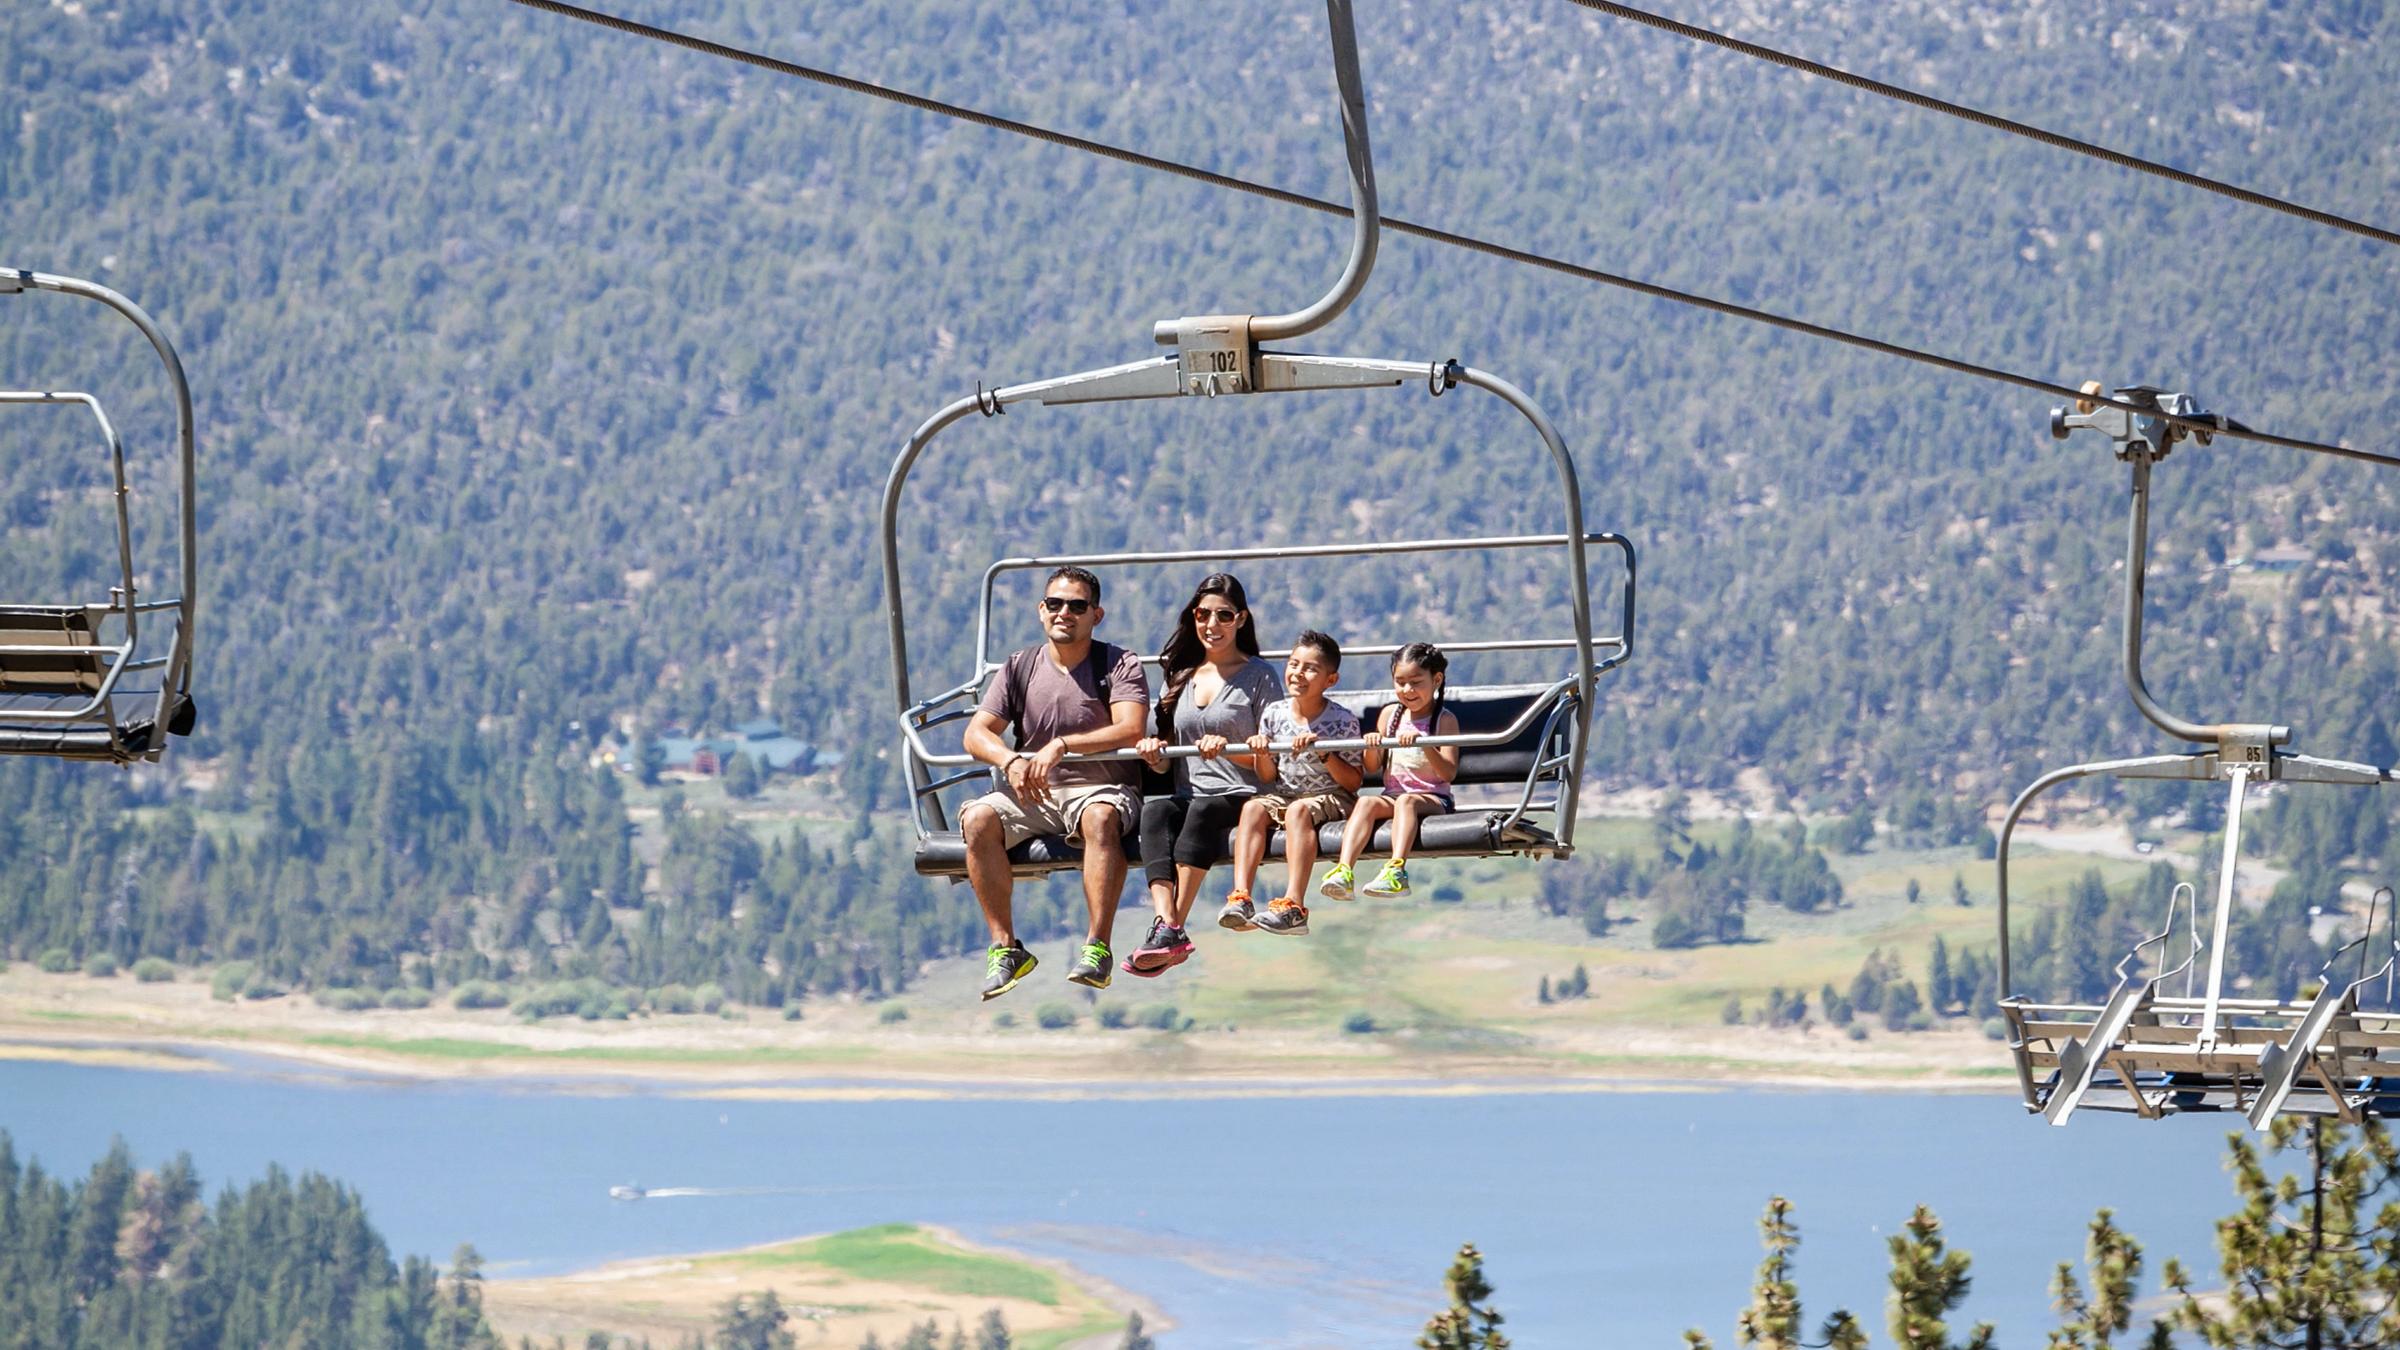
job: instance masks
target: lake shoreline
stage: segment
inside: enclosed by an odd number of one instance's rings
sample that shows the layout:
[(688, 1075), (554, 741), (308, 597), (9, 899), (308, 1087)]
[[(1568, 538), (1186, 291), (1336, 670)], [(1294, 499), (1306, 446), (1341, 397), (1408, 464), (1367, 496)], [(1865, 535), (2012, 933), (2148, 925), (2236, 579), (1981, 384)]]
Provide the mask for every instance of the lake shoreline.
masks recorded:
[(1774, 1072), (1758, 1061), (1671, 1062), (1669, 1056), (1629, 1056), (1621, 1066), (1553, 1062), (1530, 1057), (1461, 1059), (1412, 1069), (1388, 1063), (1351, 1065), (1329, 1074), (1322, 1065), (1252, 1068), (1225, 1066), (1137, 1076), (1083, 1071), (1056, 1061), (1027, 1064), (1004, 1058), (941, 1057), (939, 1064), (897, 1059), (880, 1065), (782, 1064), (769, 1055), (678, 1066), (662, 1060), (613, 1061), (578, 1058), (575, 1047), (533, 1048), (496, 1060), (379, 1049), (370, 1044), (319, 1045), (250, 1037), (220, 1038), (164, 1030), (54, 1031), (25, 1027), (0, 1011), (0, 1059), (181, 1073), (227, 1073), (317, 1081), (502, 1086), (515, 1090), (581, 1095), (633, 1093), (748, 1101), (1048, 1100), (1197, 1100), (1707, 1092), (1747, 1089), (2003, 1094), (2014, 1082), (1980, 1064), (1972, 1074), (1928, 1068), (1920, 1073)]
[[(987, 1307), (1002, 1310), (1019, 1342), (1096, 1350), (1115, 1344), (1130, 1313), (1140, 1312), (1146, 1332), (1162, 1335), (1177, 1325), (1155, 1302), (1062, 1258), (971, 1239), (948, 1226), (927, 1223), (897, 1223), (856, 1230), (813, 1233), (717, 1250), (655, 1255), (603, 1262), (552, 1276), (487, 1276), (482, 1289), (485, 1314), (502, 1338), (566, 1336), (601, 1331), (630, 1339), (705, 1334), (716, 1310), (732, 1297), (775, 1292), (787, 1315), (821, 1342), (855, 1344), (870, 1333), (894, 1345), (924, 1318), (946, 1326), (973, 1326)], [(877, 1269), (895, 1249), (915, 1256), (919, 1269), (901, 1275)], [(1054, 1283), (1047, 1298), (1038, 1293), (1045, 1275)], [(833, 1256), (844, 1247), (855, 1248), (847, 1261)]]

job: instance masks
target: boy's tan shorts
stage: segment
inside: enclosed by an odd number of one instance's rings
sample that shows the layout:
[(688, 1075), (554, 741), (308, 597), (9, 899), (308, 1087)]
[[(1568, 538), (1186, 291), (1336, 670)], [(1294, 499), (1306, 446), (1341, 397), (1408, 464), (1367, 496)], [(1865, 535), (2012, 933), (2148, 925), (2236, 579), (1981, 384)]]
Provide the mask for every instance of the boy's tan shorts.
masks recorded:
[(1259, 794), (1251, 800), (1267, 810), (1271, 821), (1280, 823), (1289, 807), (1297, 803), (1310, 811), (1316, 824), (1321, 825), (1345, 819), (1355, 806), (1356, 798), (1354, 794), (1331, 792), (1296, 795), (1272, 790)]
[(977, 798), (967, 806), (986, 805), (998, 815), (1004, 831), (1004, 847), (1012, 847), (1035, 836), (1060, 835), (1081, 846), (1081, 817), (1091, 806), (1104, 803), (1114, 806), (1119, 814), (1121, 831), (1130, 832), (1139, 824), (1140, 799), (1133, 790), (1121, 784), (1107, 783), (1054, 788), (1046, 801), (1022, 801), (1013, 790), (1003, 788)]

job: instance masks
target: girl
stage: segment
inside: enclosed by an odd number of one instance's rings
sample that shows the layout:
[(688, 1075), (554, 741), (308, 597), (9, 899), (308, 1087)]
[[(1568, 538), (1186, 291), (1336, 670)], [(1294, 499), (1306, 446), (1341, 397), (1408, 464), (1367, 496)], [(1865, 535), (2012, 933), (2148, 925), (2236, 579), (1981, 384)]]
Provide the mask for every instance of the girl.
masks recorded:
[(1281, 696), (1279, 674), (1263, 659), (1242, 585), (1233, 575), (1220, 573), (1202, 579), (1160, 654), (1164, 688), (1156, 709), (1155, 733), (1135, 746), (1154, 772), (1167, 772), (1166, 744), (1193, 745), (1200, 757), (1174, 760), (1171, 796), (1150, 797), (1143, 806), (1140, 828), (1144, 868), (1156, 917), (1144, 943), (1122, 963), (1124, 971), (1151, 977), (1188, 958), (1194, 947), (1184, 928), (1202, 885), (1244, 803), (1264, 785), (1245, 755), (1225, 756), (1227, 746), (1255, 735), (1264, 709)]
[[(1405, 896), (1410, 888), (1406, 863), (1421, 819), (1454, 810), (1452, 785), (1459, 763), (1458, 747), (1418, 748), (1415, 743), (1423, 735), (1457, 735), (1458, 719), (1442, 707), (1448, 660), (1434, 644), (1419, 642), (1402, 647), (1392, 658), (1394, 703), (1382, 711), (1375, 730), (1364, 734), (1366, 773), (1382, 773), (1382, 795), (1360, 799), (1345, 830), (1340, 860), (1319, 888), (1322, 896), (1339, 901), (1352, 899), (1355, 862), (1372, 841), (1376, 826), (1387, 817), (1392, 821), (1390, 857), (1379, 874), (1362, 889), (1365, 896)], [(1387, 738), (1395, 744), (1387, 753), (1381, 746)]]

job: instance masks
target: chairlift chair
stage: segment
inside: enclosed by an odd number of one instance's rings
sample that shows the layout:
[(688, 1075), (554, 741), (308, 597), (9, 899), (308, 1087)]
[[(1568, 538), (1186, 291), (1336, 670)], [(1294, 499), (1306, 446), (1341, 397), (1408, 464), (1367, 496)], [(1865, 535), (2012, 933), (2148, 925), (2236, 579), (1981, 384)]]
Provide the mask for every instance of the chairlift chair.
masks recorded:
[(177, 402), (180, 506), (175, 516), (176, 595), (144, 598), (137, 590), (137, 576), (155, 576), (156, 568), (137, 566), (137, 534), (122, 441), (100, 400), (85, 392), (0, 390), (0, 408), (80, 407), (93, 417), (106, 450), (113, 485), (115, 581), (104, 600), (58, 603), (0, 602), (0, 753), (128, 764), (160, 759), (169, 735), (188, 735), (197, 713), (189, 691), (196, 574), (193, 420), (188, 386), (175, 351), (144, 310), (123, 296), (94, 282), (13, 269), (0, 269), (0, 296), (45, 291), (91, 298), (125, 316), (144, 334), (165, 364)]
[[(2400, 1018), (2361, 1006), (2378, 980), (2388, 1010), (2396, 944), (2380, 965), (2368, 968), (2375, 914), (2392, 896), (2387, 887), (2370, 902), (2367, 931), (2327, 962), (2318, 992), (2303, 1002), (2228, 996), (2225, 962), (2234, 910), (2245, 797), (2252, 783), (2277, 782), (2373, 787), (2396, 777), (2389, 769), (2289, 752), (2291, 730), (2281, 725), (2195, 722), (2166, 711), (2150, 694), (2140, 668), (2151, 471), (2187, 434), (2205, 446), (2211, 435), (2168, 418), (2235, 428), (2231, 420), (2198, 411), (2189, 396), (2137, 385), (2115, 395), (2163, 417), (2089, 402), (2052, 412), (2054, 437), (2089, 428), (2109, 436), (2132, 475), (2124, 608), (2123, 675), (2138, 711), (2169, 735), (2210, 749), (2072, 765), (2044, 774), (2016, 796), (1996, 840), (2000, 1006), (2025, 1108), (2060, 1126), (2079, 1108), (2132, 1112), (2146, 1118), (2193, 1111), (2239, 1111), (2260, 1131), (2279, 1113), (2331, 1114), (2346, 1120), (2400, 1114)], [(2179, 884), (2170, 900), (2165, 927), (2139, 941), (2118, 964), (2113, 990), (2101, 1005), (2047, 1000), (2015, 989), (2011, 979), (2009, 887), (2013, 831), (2032, 801), (2056, 785), (2087, 777), (2223, 782), (2229, 798), (2209, 936), (2200, 937), (2193, 887)], [(2168, 966), (2179, 905), (2189, 938), (2182, 961)], [(2336, 968), (2354, 948), (2361, 967), (2347, 978)], [(2203, 989), (2191, 989), (2201, 953), (2208, 956)], [(2164, 992), (2177, 975), (2184, 981), (2181, 993)]]
[[(1380, 224), (1349, 0), (1327, 0), (1352, 191), (1354, 240), (1343, 273), (1328, 293), (1306, 309), (1286, 315), (1208, 315), (1159, 322), (1152, 337), (1175, 354), (1023, 384), (978, 391), (943, 408), (913, 432), (890, 470), (882, 502), (881, 549), (899, 726), (911, 797), (919, 872), (963, 879), (966, 851), (942, 795), (992, 784), (990, 769), (962, 751), (940, 749), (927, 739), (944, 727), (959, 732), (1005, 655), (993, 652), (992, 614), (994, 581), (1005, 573), (1072, 564), (1092, 568), (1387, 554), (1443, 555), (1480, 550), (1548, 550), (1559, 556), (1567, 572), (1565, 633), (1442, 643), (1446, 651), (1571, 651), (1573, 664), (1554, 681), (1530, 685), (1451, 688), (1445, 697), (1462, 724), (1457, 735), (1423, 737), (1419, 745), (1461, 747), (1459, 782), (1516, 789), (1515, 800), (1488, 810), (1468, 809), (1423, 823), (1419, 853), (1427, 856), (1566, 855), (1572, 852), (1576, 807), (1598, 678), (1630, 658), (1633, 630), (1636, 556), (1624, 536), (1587, 530), (1574, 460), (1553, 424), (1522, 391), (1498, 376), (1451, 361), (1410, 361), (1289, 353), (1261, 346), (1314, 332), (1340, 314), (1364, 287), (1377, 251)], [(897, 538), (898, 512), (910, 472), (934, 437), (972, 413), (995, 418), (1012, 407), (1409, 387), (1420, 383), (1435, 398), (1462, 385), (1497, 396), (1530, 423), (1556, 470), (1564, 519), (1561, 533), (1224, 550), (1017, 557), (998, 560), (985, 572), (973, 667), (956, 685), (921, 701), (912, 693)], [(1595, 636), (1587, 555), (1593, 545), (1617, 549), (1624, 569), (1615, 632)], [(1078, 852), (1056, 837), (1027, 840), (1010, 854), (1019, 875), (1036, 875), (1079, 866)], [(1367, 720), (1388, 698), (1342, 691), (1335, 696)], [(1329, 857), (1338, 850), (1341, 825), (1322, 827), (1320, 846)], [(1389, 825), (1378, 830), (1371, 852), (1389, 852)], [(1320, 750), (1356, 749), (1363, 741), (1319, 741)], [(1389, 654), (1393, 646), (1360, 646), (1351, 655)], [(1070, 758), (1128, 760), (1133, 750)], [(1269, 857), (1283, 856), (1279, 830), (1269, 840)], [(1192, 747), (1167, 747), (1170, 758), (1195, 755)]]

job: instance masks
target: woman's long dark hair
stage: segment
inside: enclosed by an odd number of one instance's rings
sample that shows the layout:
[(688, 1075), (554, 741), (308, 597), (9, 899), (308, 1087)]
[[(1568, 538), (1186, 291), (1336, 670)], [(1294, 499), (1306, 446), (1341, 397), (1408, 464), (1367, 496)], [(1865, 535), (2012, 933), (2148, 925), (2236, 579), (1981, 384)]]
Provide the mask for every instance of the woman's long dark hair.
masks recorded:
[(1255, 659), (1262, 653), (1242, 583), (1230, 573), (1212, 573), (1202, 579), (1179, 615), (1175, 629), (1160, 651), (1164, 690), (1157, 704), (1155, 724), (1157, 736), (1172, 740), (1174, 712), (1183, 690), (1204, 659), (1204, 650), (1195, 630), (1194, 616), (1204, 596), (1220, 596), (1243, 614), (1234, 638), (1237, 648)]
[[(1390, 665), (1395, 672), (1400, 664), (1413, 664), (1438, 681), (1427, 723), (1428, 733), (1439, 734), (1438, 724), (1446, 702), (1446, 682), (1447, 656), (1435, 645), (1428, 642), (1414, 642), (1405, 645), (1393, 654)], [(1406, 719), (1406, 709), (1402, 708), (1399, 717)], [(1395, 732), (1399, 724), (1395, 721)]]

